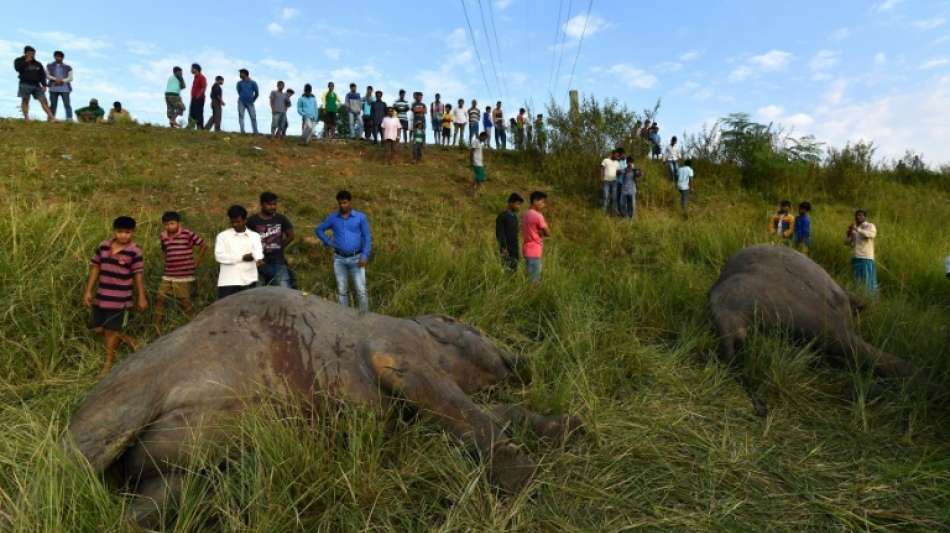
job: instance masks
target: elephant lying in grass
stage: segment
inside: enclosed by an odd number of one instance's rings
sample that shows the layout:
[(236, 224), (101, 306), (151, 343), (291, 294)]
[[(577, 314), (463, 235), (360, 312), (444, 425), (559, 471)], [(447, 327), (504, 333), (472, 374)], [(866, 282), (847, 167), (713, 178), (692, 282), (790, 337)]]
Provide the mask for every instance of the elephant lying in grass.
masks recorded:
[(266, 287), (243, 292), (210, 305), (189, 324), (135, 352), (95, 387), (71, 419), (67, 436), (96, 472), (106, 474), (140, 497), (132, 509), (140, 523), (154, 522), (168, 499), (176, 494), (197, 439), (220, 439), (228, 426), (220, 422), (241, 412), (251, 403), (265, 397), (302, 400), (304, 406), (329, 401), (357, 403), (385, 411), (396, 396), (405, 400), (450, 433), (471, 444), (487, 462), (491, 480), (506, 491), (518, 491), (530, 481), (536, 464), (504, 436), (510, 424), (527, 426), (543, 437), (562, 438), (582, 425), (575, 417), (539, 415), (519, 406), (478, 407), (467, 395), (496, 386), (513, 377), (512, 359), (478, 331), (443, 316), (425, 316), (403, 319), (369, 313), (361, 315), (332, 302), (289, 289)]
[[(823, 268), (801, 253), (784, 246), (758, 245), (740, 250), (727, 261), (718, 280), (709, 293), (709, 304), (718, 338), (720, 359), (729, 366), (749, 396), (758, 415), (767, 415), (766, 403), (755, 394), (752, 384), (741, 374), (742, 361), (739, 350), (754, 325), (760, 324), (774, 331), (787, 332), (797, 339), (806, 342), (816, 341), (816, 347), (837, 363), (869, 365), (879, 377), (918, 378), (918, 369), (903, 359), (880, 350), (864, 341), (854, 329), (850, 318), (863, 306), (832, 279)], [(929, 388), (921, 378), (917, 382)]]

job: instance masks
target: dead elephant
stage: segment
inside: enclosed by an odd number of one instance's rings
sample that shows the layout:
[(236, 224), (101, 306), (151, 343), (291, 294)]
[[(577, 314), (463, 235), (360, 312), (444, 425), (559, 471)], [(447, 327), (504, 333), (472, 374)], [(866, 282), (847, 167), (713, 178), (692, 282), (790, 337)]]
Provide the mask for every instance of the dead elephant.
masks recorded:
[(757, 245), (740, 250), (727, 261), (709, 295), (710, 309), (719, 340), (719, 357), (732, 370), (749, 396), (758, 415), (765, 416), (767, 412), (765, 404), (755, 393), (751, 384), (741, 373), (742, 362), (739, 350), (754, 324), (762, 324), (775, 331), (789, 332), (796, 339), (806, 342), (816, 341), (816, 346), (837, 363), (870, 365), (878, 376), (907, 378), (916, 376), (919, 372), (912, 364), (898, 357), (880, 350), (864, 341), (854, 330), (850, 318), (862, 306), (832, 279), (824, 269), (803, 254), (783, 246)]
[(74, 444), (96, 472), (116, 475), (140, 498), (134, 507), (137, 520), (154, 520), (168, 498), (176, 493), (181, 477), (178, 467), (185, 465), (198, 436), (214, 439), (222, 418), (238, 413), (251, 401), (265, 394), (316, 402), (320, 398), (331, 398), (386, 409), (394, 396), (400, 396), (456, 437), (471, 443), (488, 462), (491, 480), (505, 490), (519, 491), (535, 472), (535, 463), (503, 435), (507, 424), (527, 425), (543, 436), (564, 436), (581, 425), (575, 417), (542, 416), (513, 405), (483, 410), (467, 396), (512, 378), (511, 358), (480, 333), (447, 317), (431, 316), (403, 319), (369, 313), (361, 315), (332, 302), (293, 290), (269, 287), (242, 292), (208, 307), (187, 325), (134, 353), (98, 384), (71, 419), (68, 432)]

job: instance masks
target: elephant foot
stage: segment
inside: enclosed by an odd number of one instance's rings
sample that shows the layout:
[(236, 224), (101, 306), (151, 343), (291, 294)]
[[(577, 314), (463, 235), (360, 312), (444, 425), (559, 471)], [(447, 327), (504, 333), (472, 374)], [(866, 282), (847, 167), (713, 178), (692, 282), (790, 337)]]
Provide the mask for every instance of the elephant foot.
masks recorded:
[(524, 489), (531, 481), (537, 469), (537, 465), (514, 445), (506, 443), (494, 445), (490, 462), (489, 473), (492, 483), (507, 493), (515, 494)]

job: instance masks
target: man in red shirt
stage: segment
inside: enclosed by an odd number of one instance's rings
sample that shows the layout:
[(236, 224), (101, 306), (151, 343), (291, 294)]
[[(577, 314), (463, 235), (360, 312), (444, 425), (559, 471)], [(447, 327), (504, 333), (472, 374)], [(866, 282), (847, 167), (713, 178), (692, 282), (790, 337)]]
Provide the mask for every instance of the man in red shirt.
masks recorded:
[(198, 129), (205, 129), (205, 123), (203, 119), (203, 115), (205, 98), (205, 92), (207, 88), (207, 79), (201, 72), (201, 66), (195, 62), (191, 67), (191, 72), (194, 76), (191, 92), (191, 100), (189, 112), (189, 129), (193, 126)]
[(539, 283), (541, 279), (543, 244), (543, 238), (550, 236), (549, 228), (541, 211), (545, 209), (547, 195), (540, 191), (533, 191), (530, 196), (530, 209), (523, 215), (522, 226), (523, 239), (522, 254), (526, 262), (526, 270), (532, 283)]

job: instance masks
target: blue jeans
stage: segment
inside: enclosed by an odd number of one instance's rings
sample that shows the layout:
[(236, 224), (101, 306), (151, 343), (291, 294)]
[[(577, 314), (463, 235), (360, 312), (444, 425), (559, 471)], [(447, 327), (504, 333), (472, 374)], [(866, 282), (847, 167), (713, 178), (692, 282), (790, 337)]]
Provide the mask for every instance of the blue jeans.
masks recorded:
[(348, 289), (348, 277), (352, 277), (360, 311), (363, 312), (368, 312), (368, 300), (366, 282), (365, 268), (358, 265), (361, 255), (357, 255), (350, 257), (343, 257), (334, 253), (334, 271), (336, 279), (339, 303), (345, 307), (349, 306)]
[(636, 211), (636, 204), (635, 195), (631, 194), (623, 194), (622, 213), (626, 218), (634, 219)]
[(675, 160), (673, 161), (667, 161), (667, 166), (671, 179), (675, 183), (678, 178), (678, 164)]
[(876, 296), (878, 289), (876, 274), (876, 262), (872, 259), (868, 259), (852, 257), (852, 267), (856, 282), (860, 286), (866, 290), (869, 295)]
[(363, 132), (362, 129), (361, 112), (349, 110), (348, 113), (348, 125), (350, 133), (351, 138), (355, 139), (361, 136)]
[(49, 105), (52, 113), (55, 117), (58, 105), (58, 100), (62, 98), (67, 121), (73, 121), (73, 112), (70, 101), (70, 93), (66, 92), (56, 92), (50, 91), (50, 101)]
[(506, 131), (504, 127), (496, 125), (494, 129), (495, 130), (494, 134), (495, 140), (495, 147), (499, 149), (505, 149), (507, 140), (506, 137)]
[(542, 261), (541, 257), (535, 258), (529, 258), (525, 257), (526, 267), (526, 271), (531, 282), (538, 283), (541, 281)]
[(257, 134), (258, 132), (256, 116), (256, 111), (253, 103), (248, 104), (239, 99), (238, 102), (239, 126), (241, 134), (245, 133), (244, 120), (245, 111), (247, 111), (250, 118), (253, 133)]
[(260, 281), (260, 285), (265, 286), (275, 286), (287, 288), (292, 288), (293, 286), (290, 270), (286, 264), (269, 264), (265, 263), (258, 269)]
[(609, 213), (611, 211), (616, 209), (615, 203), (617, 196), (617, 181), (603, 181), (603, 209), (605, 213)]
[(471, 144), (473, 139), (477, 138), (479, 133), (479, 123), (469, 123), (469, 144)]

